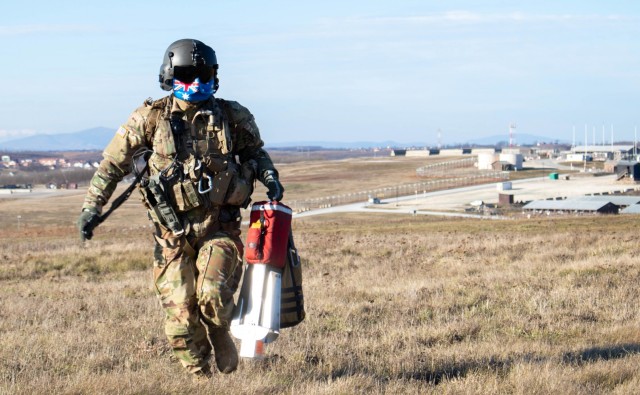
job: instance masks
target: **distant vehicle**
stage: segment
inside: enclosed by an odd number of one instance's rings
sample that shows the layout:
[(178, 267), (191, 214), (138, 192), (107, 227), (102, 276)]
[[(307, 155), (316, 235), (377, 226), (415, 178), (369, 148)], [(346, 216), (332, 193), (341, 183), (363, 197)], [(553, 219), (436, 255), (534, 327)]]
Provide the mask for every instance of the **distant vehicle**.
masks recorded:
[(369, 197), (368, 202), (372, 204), (381, 204), (381, 202), (379, 198), (375, 197)]

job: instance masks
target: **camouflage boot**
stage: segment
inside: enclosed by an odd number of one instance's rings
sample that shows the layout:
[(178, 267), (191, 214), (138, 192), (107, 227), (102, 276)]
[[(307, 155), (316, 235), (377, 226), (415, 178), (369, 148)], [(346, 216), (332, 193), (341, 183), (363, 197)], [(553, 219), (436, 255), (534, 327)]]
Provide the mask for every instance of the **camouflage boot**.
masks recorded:
[(234, 343), (229, 334), (228, 330), (224, 328), (213, 328), (210, 332), (210, 337), (215, 353), (216, 364), (220, 372), (227, 374), (236, 370), (238, 363), (238, 354)]

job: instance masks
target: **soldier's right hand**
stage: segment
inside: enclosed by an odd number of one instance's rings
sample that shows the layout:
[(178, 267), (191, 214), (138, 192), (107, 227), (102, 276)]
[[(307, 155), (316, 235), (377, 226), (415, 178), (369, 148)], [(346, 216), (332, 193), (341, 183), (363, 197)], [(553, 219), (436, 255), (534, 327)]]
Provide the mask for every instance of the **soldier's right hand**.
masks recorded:
[(88, 229), (92, 226), (87, 227), (87, 225), (91, 223), (94, 216), (97, 216), (97, 210), (93, 210), (85, 208), (82, 211), (77, 221), (77, 226), (79, 230), (80, 234), (80, 238), (83, 242), (88, 239), (91, 239), (93, 235), (92, 233), (93, 229)]

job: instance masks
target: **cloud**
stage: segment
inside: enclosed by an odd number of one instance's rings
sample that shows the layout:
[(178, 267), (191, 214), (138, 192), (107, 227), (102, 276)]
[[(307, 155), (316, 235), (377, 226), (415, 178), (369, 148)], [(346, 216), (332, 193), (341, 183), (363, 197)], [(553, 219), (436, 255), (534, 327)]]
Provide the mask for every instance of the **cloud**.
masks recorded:
[(519, 12), (490, 14), (459, 10), (418, 16), (393, 17), (357, 18), (351, 19), (351, 22), (359, 21), (380, 24), (476, 24), (508, 22), (526, 23), (551, 22), (589, 22), (598, 21), (605, 22), (628, 21), (636, 21), (636, 17), (612, 14), (613, 15), (603, 15), (593, 14), (589, 15), (577, 14), (531, 14)]
[(30, 129), (14, 129), (12, 130), (0, 129), (0, 141), (9, 141), (15, 139), (31, 136), (39, 134), (36, 130)]
[(0, 26), (0, 36), (23, 36), (21, 35), (60, 33), (78, 33), (95, 32), (99, 30), (96, 26), (90, 25), (75, 25), (66, 24), (68, 25), (59, 24), (61, 25), (49, 24), (41, 24), (37, 25), (18, 25), (10, 26), (6, 25)]

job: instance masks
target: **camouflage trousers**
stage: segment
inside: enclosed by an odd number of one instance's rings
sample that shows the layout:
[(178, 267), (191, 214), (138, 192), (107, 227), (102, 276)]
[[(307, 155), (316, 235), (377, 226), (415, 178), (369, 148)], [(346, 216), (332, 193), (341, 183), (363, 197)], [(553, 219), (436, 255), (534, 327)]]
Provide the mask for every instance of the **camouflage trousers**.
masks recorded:
[(211, 330), (215, 328), (223, 328), (228, 330), (234, 306), (233, 296), (237, 289), (242, 273), (242, 259), (243, 249), (238, 230), (229, 232), (219, 231), (210, 236), (189, 243), (196, 251), (196, 257), (189, 256), (185, 237), (177, 238), (167, 231), (162, 232), (161, 236), (156, 238), (157, 242), (155, 254), (154, 273), (155, 290), (165, 313), (165, 333), (174, 354), (191, 373), (201, 370), (207, 362), (212, 350), (211, 342), (209, 338)]

